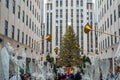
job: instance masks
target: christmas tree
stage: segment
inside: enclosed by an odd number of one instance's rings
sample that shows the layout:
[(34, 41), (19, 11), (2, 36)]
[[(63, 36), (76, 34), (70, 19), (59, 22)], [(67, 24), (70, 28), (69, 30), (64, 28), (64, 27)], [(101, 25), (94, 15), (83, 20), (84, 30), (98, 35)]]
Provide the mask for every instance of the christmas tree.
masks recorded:
[(67, 27), (66, 31), (63, 37), (62, 36), (62, 40), (60, 46), (59, 59), (57, 60), (57, 64), (60, 66), (70, 67), (73, 66), (79, 66), (81, 63), (81, 59), (79, 45), (77, 41), (77, 40), (76, 36), (72, 27)]

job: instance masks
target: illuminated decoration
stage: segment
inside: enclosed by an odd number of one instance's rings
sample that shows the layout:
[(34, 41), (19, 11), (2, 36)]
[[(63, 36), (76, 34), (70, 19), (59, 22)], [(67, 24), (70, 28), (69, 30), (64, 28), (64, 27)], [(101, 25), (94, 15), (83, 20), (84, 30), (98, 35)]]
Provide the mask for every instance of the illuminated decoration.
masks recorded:
[(75, 61), (75, 58), (71, 59), (74, 61)]
[[(36, 41), (31, 43), (32, 44), (26, 45), (21, 46), (23, 47), (18, 47), (15, 49), (13, 50), (15, 51), (19, 50), (21, 48), (26, 48), (31, 46), (29, 45), (38, 44), (38, 42), (42, 41), (40, 40)], [(45, 40), (47, 40), (49, 43), (51, 40), (51, 35), (49, 34), (47, 34)], [(43, 38), (43, 40), (44, 40), (44, 39)]]
[(87, 34), (90, 32), (88, 31), (93, 31), (98, 32), (103, 34), (112, 35), (110, 36), (120, 37), (120, 36), (109, 33), (100, 31), (101, 30), (95, 30), (91, 29), (91, 27), (89, 23), (87, 23), (84, 28), (84, 32)]
[(62, 38), (62, 40), (60, 46), (59, 52), (58, 57), (59, 55), (60, 60), (57, 61), (57, 65), (60, 66), (58, 65), (66, 67), (79, 66), (81, 63), (80, 58), (82, 56), (78, 53), (80, 53), (79, 46), (76, 36), (74, 32), (73, 27), (68, 26), (64, 35)]
[(70, 74), (73, 74), (74, 72), (74, 68), (72, 66), (70, 69)]
[(74, 48), (78, 48), (80, 47), (76, 44), (75, 43)]
[(91, 29), (91, 25), (90, 27), (89, 23), (87, 23), (84, 28), (84, 31), (87, 35)]
[(51, 35), (49, 34), (47, 34), (45, 39), (50, 42), (51, 40)]
[(61, 57), (60, 60), (61, 61), (62, 61)]
[(59, 48), (56, 48), (55, 47), (54, 51), (57, 55), (58, 49)]

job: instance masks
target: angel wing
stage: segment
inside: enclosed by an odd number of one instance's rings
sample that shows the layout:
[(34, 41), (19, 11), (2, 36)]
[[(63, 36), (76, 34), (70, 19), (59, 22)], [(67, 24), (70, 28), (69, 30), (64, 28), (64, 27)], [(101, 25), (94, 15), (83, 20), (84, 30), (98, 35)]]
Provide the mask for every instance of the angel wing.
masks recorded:
[(9, 55), (7, 50), (4, 46), (4, 48), (2, 48), (1, 53), (1, 58), (2, 64), (3, 72), (5, 79), (6, 80), (10, 79), (9, 78)]
[(117, 50), (115, 54), (115, 59), (119, 64), (120, 60), (120, 42), (117, 49)]

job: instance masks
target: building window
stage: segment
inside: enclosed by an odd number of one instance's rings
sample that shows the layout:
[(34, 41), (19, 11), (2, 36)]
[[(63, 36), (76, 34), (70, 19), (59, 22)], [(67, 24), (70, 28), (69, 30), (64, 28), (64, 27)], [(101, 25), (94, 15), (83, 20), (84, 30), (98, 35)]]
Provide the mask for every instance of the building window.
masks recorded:
[(83, 6), (83, 0), (81, 0), (80, 5)]
[(38, 11), (37, 14), (37, 22), (38, 20), (39, 17), (38, 16)]
[(38, 26), (37, 28), (37, 36), (38, 34)]
[(17, 41), (19, 41), (20, 37), (19, 39), (20, 35), (20, 30), (18, 29), (17, 37)]
[(23, 10), (23, 15), (22, 20), (24, 24), (24, 19), (25, 13)]
[(32, 22), (32, 31), (34, 31), (34, 22)]
[(56, 7), (58, 7), (58, 0), (56, 0)]
[[(52, 28), (52, 13), (50, 13), (50, 24), (51, 30)], [(51, 31), (52, 34), (52, 30)]]
[[(32, 48), (35, 48), (33, 46), (34, 44), (32, 44)], [(32, 38), (32, 43), (33, 43), (33, 39)]]
[(62, 7), (62, 0), (60, 0), (60, 7)]
[(66, 7), (68, 7), (68, 0), (66, 0)]
[(105, 32), (106, 30), (106, 20), (105, 22)]
[(71, 0), (71, 6), (73, 6), (73, 0)]
[(14, 25), (12, 25), (12, 39), (14, 39), (14, 35), (15, 29)]
[(110, 46), (110, 40), (108, 35), (108, 46)]
[(27, 46), (28, 39), (28, 35), (26, 35), (26, 44)]
[(29, 20), (29, 27), (31, 30), (31, 17)]
[(120, 35), (120, 28), (119, 30), (119, 37)]
[(107, 20), (107, 25), (109, 29), (109, 17)]
[(58, 8), (56, 11), (56, 18), (58, 18)]
[(13, 0), (13, 14), (15, 14), (15, 0)]
[(62, 39), (62, 20), (60, 20), (60, 42)]
[(111, 34), (111, 46), (113, 43), (113, 36)]
[(114, 10), (114, 22), (116, 22), (116, 10)]
[(109, 0), (107, 0), (107, 11), (109, 8)]
[(104, 13), (106, 13), (106, 5), (104, 5)]
[(110, 7), (112, 4), (112, 0), (110, 0)]
[(112, 26), (112, 13), (110, 16), (110, 23)]
[(120, 19), (120, 4), (118, 7), (118, 16)]
[(36, 8), (35, 10), (35, 19), (36, 17)]
[(89, 9), (89, 4), (87, 4), (87, 9)]
[(9, 0), (6, 0), (6, 7), (9, 8)]
[(52, 10), (52, 4), (50, 4), (50, 10)]
[(105, 38), (105, 49), (107, 46), (107, 40)]
[(56, 47), (58, 44), (58, 26), (56, 26)]
[(34, 14), (34, 4), (33, 7), (32, 13)]
[[(49, 10), (49, 3), (47, 3), (47, 10)], [(57, 4), (57, 3), (56, 2), (56, 4)]]
[(28, 27), (28, 15), (26, 15), (26, 24)]
[(32, 2), (30, 0), (30, 12), (32, 7)]
[[(115, 37), (115, 43), (117, 43), (117, 37), (115, 35), (114, 39)], [(116, 31), (114, 34), (116, 35)]]
[(20, 20), (20, 9), (21, 9), (19, 5), (18, 7), (18, 17)]
[(22, 32), (22, 44), (24, 44), (24, 32)]
[(5, 20), (5, 35), (8, 36), (8, 21)]
[(47, 31), (46, 29), (47, 33), (48, 35), (49, 27), (49, 13), (47, 13)]
[(92, 21), (92, 12), (90, 12), (90, 18)]
[(27, 0), (27, 6), (29, 6), (29, 0)]
[(62, 8), (60, 11), (60, 18), (62, 18)]
[(105, 48), (104, 43), (104, 39), (103, 42), (103, 50)]
[(90, 5), (90, 9), (92, 9), (92, 3), (88, 4)]
[(36, 33), (36, 24), (35, 25), (34, 31), (35, 30), (34, 32)]
[(31, 37), (29, 37), (29, 46), (31, 46)]
[(77, 6), (79, 6), (79, 0), (77, 0), (76, 3)]
[(71, 9), (71, 19), (73, 16), (73, 9)]

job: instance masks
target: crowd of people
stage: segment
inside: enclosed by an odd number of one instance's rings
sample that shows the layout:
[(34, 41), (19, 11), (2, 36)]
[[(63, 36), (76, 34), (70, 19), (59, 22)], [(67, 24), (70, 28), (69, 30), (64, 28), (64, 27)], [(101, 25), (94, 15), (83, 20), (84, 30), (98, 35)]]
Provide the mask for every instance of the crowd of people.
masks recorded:
[(81, 76), (80, 72), (78, 72), (75, 74), (67, 72), (68, 73), (62, 74), (58, 73), (57, 75), (57, 79), (55, 80), (82, 80), (82, 76)]
[(22, 74), (20, 75), (21, 79), (22, 80), (31, 80), (31, 75), (29, 74)]

